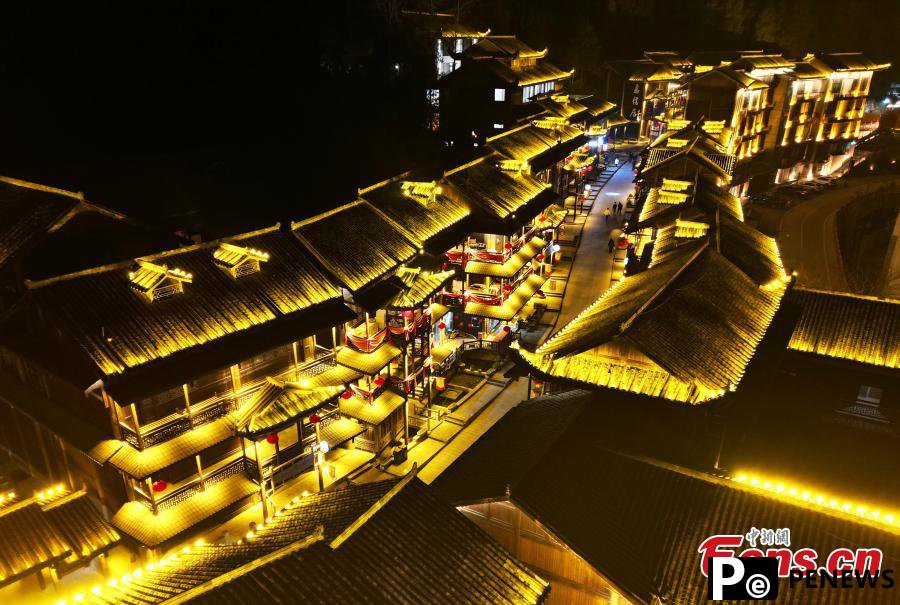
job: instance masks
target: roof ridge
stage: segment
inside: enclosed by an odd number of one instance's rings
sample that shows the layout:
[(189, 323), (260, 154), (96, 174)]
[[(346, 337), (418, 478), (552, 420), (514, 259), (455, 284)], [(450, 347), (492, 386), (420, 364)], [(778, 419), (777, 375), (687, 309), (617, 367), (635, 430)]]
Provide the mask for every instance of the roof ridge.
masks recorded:
[[(37, 280), (25, 279), (25, 283), (28, 289), (35, 289), (58, 282), (85, 276), (129, 267), (138, 260), (153, 261), (176, 255), (214, 247), (226, 243), (233, 243), (249, 237), (274, 232), (280, 229), (281, 224), (277, 223), (274, 225), (247, 232), (165, 250), (151, 254), (88, 268), (73, 272)], [(131, 220), (128, 216), (123, 215), (124, 219)]]
[(298, 221), (292, 221), (290, 227), (292, 231), (332, 216), (347, 209), (363, 203), (363, 200), (357, 199), (321, 213), (312, 217)]
[(275, 561), (299, 551), (304, 550), (324, 539), (324, 525), (318, 525), (313, 533), (302, 539), (241, 565), (168, 599), (161, 601), (161, 603), (172, 604), (185, 603), (209, 591), (224, 585), (233, 580), (243, 576)]
[(879, 297), (877, 296), (860, 294), (848, 292), (844, 292), (821, 289), (799, 286), (794, 286), (796, 291), (808, 292), (817, 294), (833, 296), (845, 298), (850, 298), (875, 302), (879, 302), (891, 304), (900, 304), (900, 299)]
[(0, 175), (0, 182), (4, 182), (11, 185), (63, 196), (81, 201), (85, 201), (85, 197), (83, 192), (75, 192), (55, 187), (45, 185), (11, 177)]
[(367, 187), (357, 187), (357, 194), (359, 196), (394, 182), (398, 182), (399, 180), (407, 178), (412, 174), (412, 170), (408, 170), (401, 173), (383, 180)]
[(707, 249), (709, 245), (708, 239), (702, 241), (697, 250), (683, 263), (681, 267), (670, 276), (632, 315), (621, 324), (619, 334), (623, 333), (636, 319), (639, 315), (649, 307), (662, 293), (666, 289), (699, 257), (699, 255)]
[(387, 492), (374, 503), (373, 503), (369, 509), (348, 526), (337, 536), (330, 542), (329, 546), (332, 550), (336, 550), (379, 511), (386, 505), (416, 477), (419, 470), (417, 462), (414, 462), (410, 471), (401, 479)]
[(88, 493), (83, 489), (79, 489), (81, 490), (73, 491), (60, 498), (53, 500), (40, 508), (45, 511), (51, 510), (69, 502), (76, 500), (86, 495)]

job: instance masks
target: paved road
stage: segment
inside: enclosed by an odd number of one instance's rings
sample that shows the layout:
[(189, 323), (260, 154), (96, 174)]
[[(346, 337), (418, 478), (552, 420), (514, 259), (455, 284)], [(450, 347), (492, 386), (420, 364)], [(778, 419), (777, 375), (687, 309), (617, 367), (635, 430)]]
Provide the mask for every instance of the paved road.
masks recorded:
[(861, 194), (876, 190), (895, 177), (874, 177), (862, 179), (848, 179), (845, 187), (828, 190), (788, 210), (782, 218), (777, 239), (784, 263), (788, 271), (797, 270), (797, 283), (805, 287), (848, 292), (848, 285), (846, 280), (838, 242), (836, 223), (838, 211)]
[(629, 164), (618, 170), (598, 194), (590, 214), (587, 218), (581, 236), (581, 240), (569, 276), (559, 315), (555, 327), (560, 328), (570, 321), (595, 300), (609, 287), (612, 273), (612, 257), (607, 249), (611, 231), (615, 229), (620, 229), (624, 214), (610, 218), (608, 225), (603, 215), (603, 210), (612, 206), (613, 202), (619, 201), (624, 204), (627, 197), (633, 190), (633, 174)]

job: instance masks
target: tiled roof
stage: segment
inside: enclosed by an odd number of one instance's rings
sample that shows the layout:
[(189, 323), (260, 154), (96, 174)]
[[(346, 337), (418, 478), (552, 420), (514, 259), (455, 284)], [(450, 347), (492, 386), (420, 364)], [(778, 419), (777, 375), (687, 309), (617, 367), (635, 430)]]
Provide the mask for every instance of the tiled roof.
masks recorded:
[(477, 64), (486, 68), (506, 82), (520, 86), (525, 86), (542, 82), (565, 79), (573, 75), (573, 71), (566, 71), (544, 60), (537, 61), (534, 65), (516, 69), (512, 68), (500, 60), (490, 59), (481, 61)]
[(672, 181), (664, 178), (661, 187), (652, 187), (647, 194), (639, 199), (639, 208), (635, 211), (640, 219), (628, 230), (636, 230), (648, 225), (659, 227), (671, 224), (678, 218), (686, 220), (702, 220), (707, 217), (714, 216), (717, 209), (743, 222), (743, 210), (740, 200), (724, 189), (719, 187), (707, 177), (699, 178), (696, 183), (689, 183), (687, 188), (678, 187), (677, 191), (666, 183), (685, 183), (681, 181)]
[(568, 143), (572, 141), (572, 145), (565, 145), (566, 149), (577, 147), (582, 130), (571, 125), (561, 124), (556, 128), (542, 128), (532, 124), (512, 129), (488, 139), (487, 144), (490, 148), (511, 159), (530, 162), (545, 152), (561, 147)]
[(888, 68), (891, 65), (887, 63), (877, 63), (859, 52), (848, 52), (846, 53), (825, 53), (817, 54), (814, 56), (831, 69), (837, 71), (856, 71), (883, 70)]
[(734, 159), (718, 141), (703, 130), (699, 123), (693, 123), (677, 131), (669, 131), (658, 138), (650, 145), (646, 163), (642, 164), (640, 170), (642, 175), (650, 170), (654, 170), (679, 158), (688, 158), (706, 168), (713, 174), (723, 179), (729, 179), (733, 169)]
[(0, 265), (4, 265), (21, 250), (32, 244), (40, 237), (46, 235), (54, 224), (76, 209), (83, 200), (83, 195), (33, 184), (6, 177), (0, 177)]
[(415, 257), (419, 250), (409, 239), (370, 205), (362, 201), (357, 201), (305, 221), (293, 225), (293, 232), (323, 266), (345, 286), (352, 291), (356, 291), (377, 280)]
[(390, 343), (386, 342), (373, 351), (369, 352), (365, 352), (359, 351), (349, 346), (345, 346), (338, 350), (336, 360), (338, 364), (370, 376), (376, 374), (390, 362), (401, 354), (401, 350), (397, 347)]
[(510, 321), (518, 315), (529, 301), (549, 278), (533, 273), (520, 282), (518, 286), (509, 293), (503, 303), (498, 305), (485, 304), (474, 302), (466, 302), (465, 309), (466, 314), (506, 321)]
[[(792, 545), (810, 546), (822, 555), (836, 548), (874, 544), (886, 553), (882, 568), (897, 568), (900, 540), (897, 534), (826, 511), (820, 511), (758, 492), (706, 474), (608, 450), (605, 436), (595, 428), (602, 402), (592, 395), (573, 393), (543, 397), (521, 403), (507, 414), (431, 484), (437, 495), (454, 504), (476, 503), (486, 500), (511, 500), (584, 559), (630, 600), (649, 603), (657, 596), (667, 603), (690, 605), (707, 603), (707, 580), (701, 574), (698, 547), (709, 536), (723, 534), (743, 535), (752, 528), (790, 528)], [(806, 603), (811, 595), (798, 589), (782, 592), (778, 602)], [(829, 603), (856, 602), (859, 593), (831, 592)], [(890, 603), (889, 591), (880, 590), (866, 596), (866, 602)], [(538, 435), (536, 426), (547, 426), (546, 436)]]
[(433, 273), (425, 272), (417, 272), (409, 282), (405, 291), (400, 292), (393, 298), (386, 303), (385, 307), (409, 309), (417, 307), (423, 304), (433, 295), (437, 292), (456, 274), (454, 270)]
[(768, 266), (768, 247), (752, 248), (753, 243), (736, 245), (732, 253), (737, 263), (718, 251), (706, 238), (683, 245), (643, 272), (627, 278), (613, 286), (576, 318), (551, 337), (533, 353), (519, 348), (522, 358), (541, 373), (597, 386), (613, 388), (689, 403), (698, 403), (720, 396), (736, 387), (778, 307), (785, 288), (783, 278), (762, 288), (741, 268), (748, 265), (755, 269)]
[(790, 298), (801, 305), (801, 313), (787, 346), (792, 350), (855, 361), (890, 368), (900, 368), (900, 301), (860, 296), (844, 293), (818, 291), (796, 288)]
[[(93, 363), (99, 376), (127, 375), (131, 371), (227, 337), (247, 337), (264, 326), (296, 321), (313, 314), (322, 318), (324, 304), (331, 303), (343, 308), (339, 289), (310, 260), (289, 234), (271, 228), (231, 238), (227, 241), (268, 252), (269, 259), (258, 273), (235, 278), (216, 264), (213, 256), (219, 241), (175, 250), (141, 259), (157, 265), (180, 269), (192, 275), (190, 282), (183, 285), (183, 292), (152, 302), (132, 290), (129, 275), (132, 263), (116, 264), (32, 284), (34, 300), (50, 315), (50, 323), (78, 345)], [(235, 358), (249, 354), (245, 346), (244, 351), (233, 351)]]
[(120, 538), (119, 534), (106, 523), (100, 513), (83, 491), (69, 493), (64, 490), (54, 490), (53, 497), (33, 497), (0, 509), (0, 585), (4, 585), (50, 565), (63, 566), (75, 564), (90, 559), (117, 544)]
[(141, 450), (135, 448), (125, 441), (112, 441), (120, 446), (109, 459), (109, 464), (137, 479), (142, 479), (176, 462), (196, 454), (233, 436), (234, 432), (234, 418), (230, 415), (199, 426), (163, 442)]
[(386, 389), (370, 403), (357, 394), (347, 399), (341, 398), (339, 405), (342, 413), (367, 424), (375, 426), (379, 424), (400, 407), (404, 404), (404, 398), (390, 390)]
[(517, 57), (539, 57), (546, 54), (546, 50), (542, 51), (538, 51), (534, 49), (514, 36), (487, 36), (476, 43), (464, 51), (465, 54), (473, 58), (492, 57), (512, 58)]
[(407, 238), (421, 246), (426, 245), (431, 239), (436, 238), (455, 226), (465, 226), (460, 224), (470, 213), (470, 209), (441, 193), (434, 195), (433, 199), (420, 201), (403, 193), (402, 179), (398, 178), (360, 191), (359, 196), (368, 202), (402, 229)]
[(346, 486), (342, 489), (307, 496), (289, 505), (273, 522), (258, 528), (253, 538), (236, 545), (211, 545), (196, 547), (143, 574), (129, 583), (102, 589), (98, 595), (87, 595), (86, 603), (113, 603), (152, 604), (178, 597), (197, 603), (250, 603), (263, 598), (273, 602), (461, 603), (466, 602), (514, 603), (540, 603), (547, 597), (547, 584), (449, 506), (435, 499), (419, 481), (409, 476), (405, 479)]
[(445, 177), (448, 194), (471, 207), (480, 209), (493, 218), (504, 219), (517, 212), (546, 191), (548, 187), (528, 174), (504, 171), (492, 164), (495, 158), (486, 157), (450, 172)]
[(289, 423), (299, 421), (300, 417), (336, 399), (337, 395), (344, 389), (340, 386), (311, 386), (299, 383), (287, 383), (267, 377), (267, 382), (235, 414), (235, 424), (239, 434), (250, 435), (258, 435), (277, 431)]
[(531, 239), (505, 261), (501, 263), (492, 263), (480, 261), (468, 261), (465, 265), (465, 273), (497, 277), (510, 278), (517, 274), (526, 263), (530, 261), (547, 246), (547, 242), (536, 236)]

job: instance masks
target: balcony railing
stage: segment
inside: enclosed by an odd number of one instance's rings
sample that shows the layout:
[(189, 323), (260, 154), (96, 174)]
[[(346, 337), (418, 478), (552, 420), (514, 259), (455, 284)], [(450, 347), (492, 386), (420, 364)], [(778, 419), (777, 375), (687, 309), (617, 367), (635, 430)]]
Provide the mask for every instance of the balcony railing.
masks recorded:
[[(123, 439), (134, 447), (145, 449), (184, 434), (193, 428), (216, 420), (237, 409), (239, 405), (251, 397), (265, 382), (265, 378), (261, 378), (250, 383), (245, 384), (235, 393), (230, 393), (211, 398), (197, 404), (192, 404), (190, 417), (186, 411), (170, 415), (158, 421), (140, 428), (140, 440), (133, 427), (120, 422)], [(300, 375), (315, 376), (334, 366), (333, 351), (317, 346), (315, 359), (307, 361), (298, 367), (293, 366), (270, 375), (275, 378), (290, 381), (299, 379)]]
[(137, 500), (152, 510), (154, 499), (158, 510), (165, 510), (176, 506), (213, 485), (237, 474), (246, 472), (245, 465), (245, 460), (239, 452), (236, 456), (227, 458), (219, 464), (204, 472), (203, 480), (198, 476), (192, 477), (164, 494), (152, 497), (139, 486), (135, 486), (134, 492), (138, 496)]

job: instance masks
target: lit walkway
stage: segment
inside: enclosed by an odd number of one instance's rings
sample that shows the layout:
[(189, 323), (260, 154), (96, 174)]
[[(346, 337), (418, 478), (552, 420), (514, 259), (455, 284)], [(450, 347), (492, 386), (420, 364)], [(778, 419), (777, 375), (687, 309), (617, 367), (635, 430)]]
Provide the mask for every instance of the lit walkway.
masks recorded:
[[(490, 380), (469, 395), (456, 411), (433, 428), (429, 437), (411, 445), (406, 463), (391, 466), (384, 470), (374, 468), (357, 477), (355, 481), (372, 481), (408, 472), (414, 462), (420, 467), (419, 477), (429, 484), (447, 468), (511, 409), (527, 397), (527, 377), (508, 382), (502, 377), (508, 366), (493, 375)], [(602, 211), (616, 201), (624, 202), (633, 189), (631, 167), (622, 165), (610, 178), (602, 178), (606, 185), (594, 184), (589, 199), (592, 204), (591, 212), (585, 219), (580, 217), (576, 222), (581, 234), (562, 299), (560, 312), (554, 326), (560, 326), (571, 319), (609, 287), (614, 265), (607, 246), (611, 233), (620, 231), (623, 215), (611, 216), (607, 224)], [(544, 336), (553, 330), (550, 326)]]
[(624, 204), (627, 197), (633, 190), (633, 174), (629, 164), (617, 171), (602, 190), (591, 192), (592, 196), (596, 195), (596, 200), (583, 228), (579, 247), (573, 262), (558, 318), (555, 325), (561, 327), (570, 321), (609, 287), (612, 274), (612, 256), (607, 248), (612, 231), (621, 228), (624, 213), (617, 216), (613, 215), (607, 223), (603, 215), (603, 209), (612, 207), (613, 202), (619, 201)]

